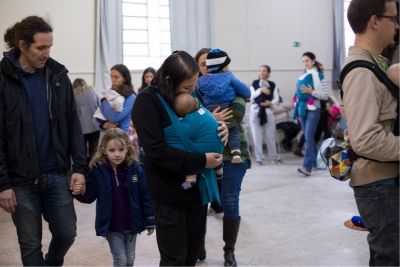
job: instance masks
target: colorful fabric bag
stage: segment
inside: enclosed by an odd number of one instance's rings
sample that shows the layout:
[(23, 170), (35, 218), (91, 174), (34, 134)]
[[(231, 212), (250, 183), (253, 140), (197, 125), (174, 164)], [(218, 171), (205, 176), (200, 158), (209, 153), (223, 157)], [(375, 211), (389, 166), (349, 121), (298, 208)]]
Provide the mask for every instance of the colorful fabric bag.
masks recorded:
[(350, 177), (350, 172), (353, 164), (357, 159), (358, 157), (349, 144), (345, 141), (333, 138), (328, 138), (321, 143), (320, 153), (321, 157), (327, 166), (331, 176), (336, 179), (342, 181), (348, 180)]

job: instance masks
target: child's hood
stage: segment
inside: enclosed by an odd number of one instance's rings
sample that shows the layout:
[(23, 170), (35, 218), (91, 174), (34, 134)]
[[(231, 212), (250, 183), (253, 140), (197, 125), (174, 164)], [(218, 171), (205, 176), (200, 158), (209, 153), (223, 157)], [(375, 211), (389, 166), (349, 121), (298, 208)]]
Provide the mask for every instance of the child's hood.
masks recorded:
[(218, 96), (225, 93), (225, 92), (230, 85), (233, 75), (231, 71), (229, 71), (222, 73), (210, 74), (204, 75), (199, 78), (198, 81), (197, 85), (199, 90), (203, 93), (208, 96)]

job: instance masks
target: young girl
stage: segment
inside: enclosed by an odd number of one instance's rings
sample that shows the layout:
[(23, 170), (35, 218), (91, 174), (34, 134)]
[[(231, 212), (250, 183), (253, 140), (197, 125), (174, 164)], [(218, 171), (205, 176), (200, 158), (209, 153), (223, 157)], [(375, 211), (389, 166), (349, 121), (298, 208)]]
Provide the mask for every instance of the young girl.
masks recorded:
[[(85, 203), (91, 203), (97, 199), (96, 208), (96, 224), (95, 222), (96, 235), (106, 237), (112, 253), (114, 266), (133, 266), (135, 254), (136, 235), (147, 228), (147, 235), (151, 235), (155, 227), (153, 214), (147, 190), (143, 169), (134, 159), (133, 151), (126, 133), (119, 128), (114, 128), (106, 130), (95, 155), (89, 164), (90, 170), (87, 177), (86, 188), (85, 194), (76, 197), (78, 201)], [(73, 189), (73, 191), (79, 190), (82, 185), (76, 185)]]

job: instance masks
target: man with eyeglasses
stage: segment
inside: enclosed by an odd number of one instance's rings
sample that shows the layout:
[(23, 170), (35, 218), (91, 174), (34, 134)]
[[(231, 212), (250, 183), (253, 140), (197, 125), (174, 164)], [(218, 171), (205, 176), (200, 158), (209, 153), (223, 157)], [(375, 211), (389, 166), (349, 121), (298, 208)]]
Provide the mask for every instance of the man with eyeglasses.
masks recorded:
[[(353, 189), (358, 209), (369, 232), (367, 239), (370, 251), (369, 266), (399, 266), (399, 172), (400, 138), (393, 134), (397, 112), (398, 99), (394, 98), (384, 84), (380, 82), (373, 72), (366, 68), (358, 67), (351, 70), (346, 76), (342, 85), (343, 93), (344, 114), (348, 125), (347, 137), (355, 152), (361, 157), (352, 165), (350, 185)], [(364, 60), (375, 64), (385, 72), (388, 67), (388, 60), (380, 55), (383, 49), (392, 43), (399, 27), (396, 4), (394, 0), (352, 0), (348, 9), (348, 21), (356, 36), (354, 46), (350, 47), (345, 64), (357, 60)]]

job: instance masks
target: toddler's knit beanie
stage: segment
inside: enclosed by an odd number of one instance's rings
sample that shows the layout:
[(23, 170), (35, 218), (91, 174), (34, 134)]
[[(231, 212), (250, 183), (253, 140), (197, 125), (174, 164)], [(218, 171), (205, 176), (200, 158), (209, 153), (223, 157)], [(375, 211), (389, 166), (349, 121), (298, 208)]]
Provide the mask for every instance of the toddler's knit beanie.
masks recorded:
[(208, 52), (206, 60), (206, 65), (209, 73), (216, 73), (223, 69), (226, 66), (231, 62), (231, 60), (225, 51), (223, 51), (219, 49), (213, 49)]

